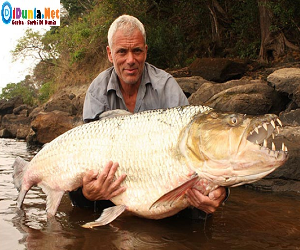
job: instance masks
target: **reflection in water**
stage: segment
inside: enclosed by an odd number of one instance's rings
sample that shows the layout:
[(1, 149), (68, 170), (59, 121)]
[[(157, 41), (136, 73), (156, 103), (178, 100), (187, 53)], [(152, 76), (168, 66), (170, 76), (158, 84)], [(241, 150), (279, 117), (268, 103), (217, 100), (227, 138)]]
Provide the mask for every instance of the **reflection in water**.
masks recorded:
[(289, 249), (300, 249), (300, 198), (299, 194), (259, 192), (243, 188), (233, 188), (229, 201), (212, 216), (205, 221), (196, 222), (175, 218), (169, 218), (157, 221), (128, 216), (119, 217), (109, 225), (93, 229), (87, 229), (80, 227), (84, 223), (95, 220), (100, 215), (90, 211), (72, 207), (67, 195), (64, 196), (55, 219), (47, 221), (45, 209), (45, 196), (39, 188), (35, 188), (29, 191), (22, 210), (15, 209), (17, 192), (13, 186), (11, 177), (12, 169), (12, 164), (16, 155), (20, 155), (28, 159), (36, 152), (27, 152), (26, 143), (0, 139), (0, 225), (1, 249), (16, 249), (43, 250), (70, 249), (74, 250), (81, 249), (113, 249), (118, 250), (137, 249), (141, 250), (156, 249), (205, 249)]

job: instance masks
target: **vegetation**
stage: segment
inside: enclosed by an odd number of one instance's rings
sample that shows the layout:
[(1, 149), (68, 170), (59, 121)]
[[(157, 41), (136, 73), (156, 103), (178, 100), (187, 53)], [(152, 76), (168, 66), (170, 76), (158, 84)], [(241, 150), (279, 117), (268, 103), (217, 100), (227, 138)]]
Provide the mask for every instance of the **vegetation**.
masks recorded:
[[(52, 28), (44, 35), (28, 30), (12, 53), (18, 58), (31, 55), (39, 58), (40, 62), (36, 67), (33, 76), (29, 79), (35, 84), (27, 85), (28, 79), (16, 84), (10, 84), (4, 89), (0, 98), (8, 98), (17, 94), (32, 95), (31, 99), (23, 97), (30, 103), (45, 102), (54, 91), (66, 85), (87, 84), (102, 70), (110, 65), (106, 57), (107, 30), (114, 19), (124, 13), (136, 16), (144, 23), (147, 34), (147, 43), (149, 48), (147, 61), (161, 68), (175, 68), (188, 66), (196, 57), (220, 57), (247, 58), (266, 63), (279, 60), (288, 55), (299, 51), (300, 31), (300, 0), (196, 0), (192, 1), (176, 0), (106, 0), (102, 1), (92, 0), (83, 1), (79, 0), (61, 0), (67, 14), (61, 16), (61, 26)], [(27, 92), (21, 90), (28, 87)]]

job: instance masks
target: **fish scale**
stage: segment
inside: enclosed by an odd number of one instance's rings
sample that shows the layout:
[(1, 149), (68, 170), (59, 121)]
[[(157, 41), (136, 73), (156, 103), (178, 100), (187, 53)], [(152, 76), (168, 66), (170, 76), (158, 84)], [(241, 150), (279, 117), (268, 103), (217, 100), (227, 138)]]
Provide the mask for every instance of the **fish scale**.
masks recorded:
[[(47, 195), (47, 212), (51, 215), (55, 214), (64, 191), (70, 191), (82, 186), (82, 179), (86, 171), (93, 169), (101, 171), (108, 161), (119, 162), (119, 167), (116, 173), (116, 179), (124, 173), (128, 176), (122, 184), (127, 188), (125, 192), (111, 199), (119, 207), (109, 210), (110, 215), (107, 217), (113, 218), (126, 209), (140, 216), (158, 219), (173, 215), (188, 206), (187, 200), (182, 196), (186, 190), (194, 185), (201, 176), (201, 168), (197, 169), (202, 163), (200, 158), (204, 155), (202, 151), (197, 157), (197, 150), (191, 137), (197, 130), (198, 122), (196, 118), (206, 114), (209, 119), (215, 119), (216, 114), (209, 116), (211, 108), (202, 106), (187, 106), (168, 109), (151, 110), (135, 114), (118, 116), (111, 118), (105, 118), (75, 128), (58, 137), (41, 149), (39, 153), (28, 163), (23, 162), (17, 158), (15, 165), (15, 184), (23, 181), (26, 185), (16, 186), (21, 189), (18, 201), (20, 207), (26, 194), (32, 185), (39, 185)], [(172, 201), (166, 206), (152, 206), (165, 195)], [(17, 170), (17, 165), (25, 165), (24, 171)], [(207, 180), (208, 188), (213, 180)], [(220, 126), (224, 126), (224, 122), (220, 121)], [(196, 172), (200, 177), (191, 174)], [(215, 188), (218, 184), (211, 184)], [(192, 145), (186, 145), (192, 141)], [(232, 137), (232, 132), (228, 133)], [(209, 165), (206, 161), (204, 165)], [(20, 172), (21, 176), (16, 175)]]

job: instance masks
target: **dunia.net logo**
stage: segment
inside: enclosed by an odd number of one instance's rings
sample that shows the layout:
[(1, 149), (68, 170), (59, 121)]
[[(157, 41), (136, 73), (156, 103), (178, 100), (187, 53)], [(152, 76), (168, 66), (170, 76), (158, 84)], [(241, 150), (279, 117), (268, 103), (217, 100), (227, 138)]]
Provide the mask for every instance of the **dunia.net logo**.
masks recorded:
[[(2, 22), (7, 25), (21, 25), (26, 26), (37, 25), (42, 26), (40, 25), (51, 26), (59, 26), (60, 22), (60, 8), (52, 8), (49, 6), (45, 5), (45, 7), (38, 7), (34, 6), (30, 8), (23, 8), (19, 6), (15, 6), (7, 1), (2, 4), (1, 12)], [(40, 2), (40, 0), (36, 2)], [(47, 1), (50, 2), (52, 1)]]

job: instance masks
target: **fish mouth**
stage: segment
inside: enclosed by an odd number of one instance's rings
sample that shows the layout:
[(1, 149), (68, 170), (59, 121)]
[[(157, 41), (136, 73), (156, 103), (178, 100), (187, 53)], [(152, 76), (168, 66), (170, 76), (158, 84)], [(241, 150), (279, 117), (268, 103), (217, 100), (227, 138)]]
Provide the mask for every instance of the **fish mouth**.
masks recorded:
[(280, 156), (287, 156), (288, 149), (287, 149), (286, 145), (282, 142), (280, 146), (276, 148), (274, 141), (275, 137), (279, 132), (280, 127), (282, 127), (282, 123), (278, 117), (276, 116), (272, 116), (267, 119), (261, 123), (259, 124), (252, 124), (249, 134), (246, 139), (253, 144), (261, 151), (265, 151), (271, 156), (275, 156), (273, 157), (278, 158)]

